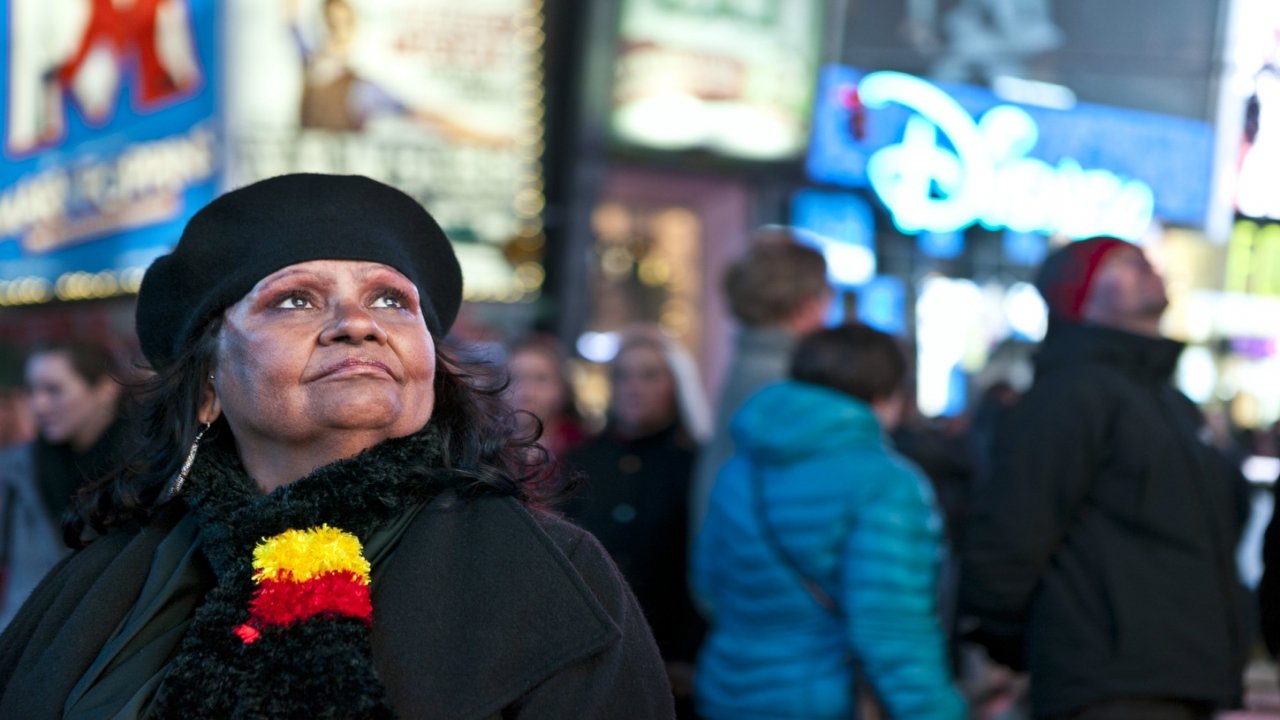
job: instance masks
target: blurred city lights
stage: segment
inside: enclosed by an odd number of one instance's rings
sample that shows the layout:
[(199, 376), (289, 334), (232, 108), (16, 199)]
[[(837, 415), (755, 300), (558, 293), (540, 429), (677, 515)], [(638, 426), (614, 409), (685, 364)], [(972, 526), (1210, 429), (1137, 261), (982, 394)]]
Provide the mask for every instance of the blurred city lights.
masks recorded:
[(1217, 366), (1212, 353), (1208, 348), (1201, 346), (1191, 346), (1184, 351), (1177, 367), (1175, 380), (1179, 389), (1196, 403), (1206, 403), (1213, 399), (1218, 377)]
[(1042, 340), (1047, 332), (1048, 314), (1047, 308), (1039, 292), (1030, 283), (1020, 282), (1012, 284), (1004, 294), (1003, 303), (1004, 315), (1011, 329), (1016, 336), (1034, 342)]
[(1003, 100), (1014, 103), (1036, 105), (1062, 110), (1068, 110), (1075, 106), (1077, 101), (1075, 93), (1069, 88), (1062, 85), (1005, 75), (1001, 75), (992, 79), (992, 91)]
[(982, 292), (972, 280), (930, 276), (923, 281), (917, 303), (917, 403), (922, 414), (930, 418), (941, 415), (953, 407), (953, 374), (964, 358), (967, 346), (978, 336), (979, 309), (982, 303)]
[(585, 332), (578, 338), (575, 346), (579, 354), (584, 358), (592, 362), (603, 364), (611, 362), (618, 352), (620, 341), (619, 333), (613, 332)]
[(842, 285), (855, 286), (864, 284), (874, 277), (876, 269), (876, 259), (872, 250), (864, 246), (848, 244), (823, 238), (821, 249), (828, 264), (828, 272), (833, 281)]

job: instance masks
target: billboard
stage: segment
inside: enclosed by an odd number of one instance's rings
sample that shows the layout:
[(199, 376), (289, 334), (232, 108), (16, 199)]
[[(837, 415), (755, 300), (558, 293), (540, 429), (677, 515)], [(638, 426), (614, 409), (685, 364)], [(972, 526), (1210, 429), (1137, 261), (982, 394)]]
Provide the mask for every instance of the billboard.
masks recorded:
[(700, 0), (625, 0), (621, 7), (610, 129), (614, 138), (624, 144), (667, 151), (705, 150), (730, 157), (752, 160), (779, 160), (800, 157), (806, 144), (814, 82), (819, 60), (825, 3), (818, 0), (766, 0), (715, 2)]
[(1212, 171), (1212, 130), (1201, 121), (1081, 103), (1067, 110), (1007, 102), (983, 87), (933, 82), (897, 72), (866, 72), (846, 66), (828, 66), (821, 74), (807, 169), (814, 180), (840, 185), (873, 188), (904, 233), (949, 233), (979, 222), (987, 228), (1082, 237), (1101, 233), (1136, 239), (1144, 236), (1153, 220), (1198, 226), (1205, 221)]
[(542, 268), (536, 261), (510, 261), (541, 247), (542, 175), (539, 159), (543, 143), (540, 46), (543, 40), (541, 3), (534, 0), (284, 0), (232, 0), (226, 4), (226, 66), (229, 79), (225, 113), (227, 140), (227, 186), (238, 186), (267, 176), (298, 171), (365, 174), (400, 188), (422, 202), (454, 242), (463, 266), (467, 299), (511, 301), (530, 298), (542, 284)]
[[(1222, 160), (1219, 164), (1217, 216), (1219, 223), (1215, 236), (1221, 236), (1235, 216), (1262, 219), (1280, 219), (1280, 119), (1280, 5), (1266, 0), (1238, 0), (1232, 7), (1225, 42), (1224, 68), (1218, 107), (1219, 151)], [(1230, 233), (1233, 243), (1236, 232)]]
[(0, 306), (99, 297), (135, 291), (144, 268), (173, 244), (190, 215), (215, 195), (220, 141), (214, 119), (218, 81), (214, 0), (137, 0), (129, 5), (105, 0), (10, 0), (0, 18), (0, 37), (5, 38), (5, 69), (0, 75), (4, 161), (0, 168)]

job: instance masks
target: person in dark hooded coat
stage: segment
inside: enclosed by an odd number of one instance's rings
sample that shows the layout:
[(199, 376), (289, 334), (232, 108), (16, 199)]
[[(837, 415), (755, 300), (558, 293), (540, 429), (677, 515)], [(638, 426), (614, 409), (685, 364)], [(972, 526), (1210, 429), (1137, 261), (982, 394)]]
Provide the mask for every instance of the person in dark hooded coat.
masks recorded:
[(1118, 239), (1101, 237), (1069, 244), (1047, 257), (1036, 283), (1050, 310), (1049, 331), (1037, 358), (1035, 380), (996, 439), (991, 476), (977, 491), (963, 535), (961, 603), (978, 628), (973, 634), (998, 661), (1030, 669), (1032, 710), (1039, 718), (1204, 718), (1241, 702), (1244, 663), (1251, 643), (1249, 605), (1235, 568), (1234, 553), (1244, 522), (1243, 477), (1209, 442), (1198, 407), (1170, 384), (1183, 345), (1160, 337), (1160, 319), (1168, 303), (1163, 282), (1138, 247)]

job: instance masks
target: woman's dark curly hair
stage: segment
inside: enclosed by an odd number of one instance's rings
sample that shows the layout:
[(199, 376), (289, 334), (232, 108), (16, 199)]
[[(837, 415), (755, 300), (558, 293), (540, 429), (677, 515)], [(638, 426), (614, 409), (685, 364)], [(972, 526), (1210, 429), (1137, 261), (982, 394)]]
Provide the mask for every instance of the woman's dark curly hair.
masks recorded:
[[(221, 318), (217, 315), (193, 342), (169, 364), (140, 383), (127, 416), (134, 430), (131, 447), (125, 449), (126, 460), (117, 470), (82, 487), (63, 521), (64, 539), (74, 548), (116, 527), (146, 524), (164, 502), (165, 489), (179, 470), (200, 429), (198, 413), (206, 383), (214, 368)], [(433, 412), (429, 422), (440, 430), (444, 447), (441, 464), (461, 495), (499, 495), (515, 497), (535, 511), (553, 507), (569, 491), (566, 483), (551, 481), (545, 469), (553, 462), (546, 450), (536, 442), (541, 432), (540, 425), (521, 435), (512, 409), (500, 398), (507, 385), (488, 365), (456, 361), (449, 350), (437, 344)], [(224, 418), (218, 417), (201, 440), (202, 445), (215, 444), (234, 453), (234, 438)]]

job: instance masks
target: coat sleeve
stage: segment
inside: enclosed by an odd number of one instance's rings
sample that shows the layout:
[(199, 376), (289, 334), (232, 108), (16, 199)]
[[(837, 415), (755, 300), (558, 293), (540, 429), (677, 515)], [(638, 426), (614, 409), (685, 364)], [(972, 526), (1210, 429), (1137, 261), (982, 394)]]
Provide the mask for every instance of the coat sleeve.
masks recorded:
[(976, 490), (969, 519), (963, 530), (960, 604), (961, 610), (998, 635), (1019, 636), (1035, 589), (1087, 493), (1103, 453), (1109, 417), (1106, 401), (1096, 382), (1081, 377), (1072, 382), (1037, 385), (1019, 404), (1005, 429), (995, 438), (992, 477)]
[[(1277, 504), (1265, 533), (1262, 550), (1262, 557), (1264, 569), (1257, 591), (1260, 608), (1262, 635), (1268, 649), (1273, 657), (1280, 658), (1280, 504)], [(1276, 503), (1280, 503), (1280, 481), (1273, 485)]]
[(674, 720), (673, 696), (663, 662), (646, 621), (632, 592), (603, 548), (593, 536), (582, 532), (572, 547), (566, 547), (565, 552), (601, 605), (621, 630), (620, 637), (601, 651), (563, 669), (540, 684), (503, 715), (527, 720), (560, 720), (570, 717), (583, 720), (603, 720), (622, 717), (638, 720)]
[(952, 681), (947, 659), (946, 643), (938, 615), (937, 588), (939, 564), (943, 553), (941, 521), (927, 481), (909, 468), (897, 465), (859, 501), (853, 525), (843, 548), (841, 588), (850, 641), (863, 674), (891, 718), (952, 719), (965, 717), (965, 704)]
[(132, 534), (121, 532), (108, 534), (62, 560), (38, 585), (0, 637), (0, 718), (61, 718), (64, 701), (115, 629), (118, 619), (123, 618), (145, 575), (145, 564), (140, 567), (132, 563), (140, 556), (128, 550)]
[(24, 603), (11, 623), (6, 626), (0, 636), (0, 687), (8, 687), (23, 658), (49, 609), (62, 593), (71, 578), (65, 568), (74, 556), (68, 556), (51, 570)]

